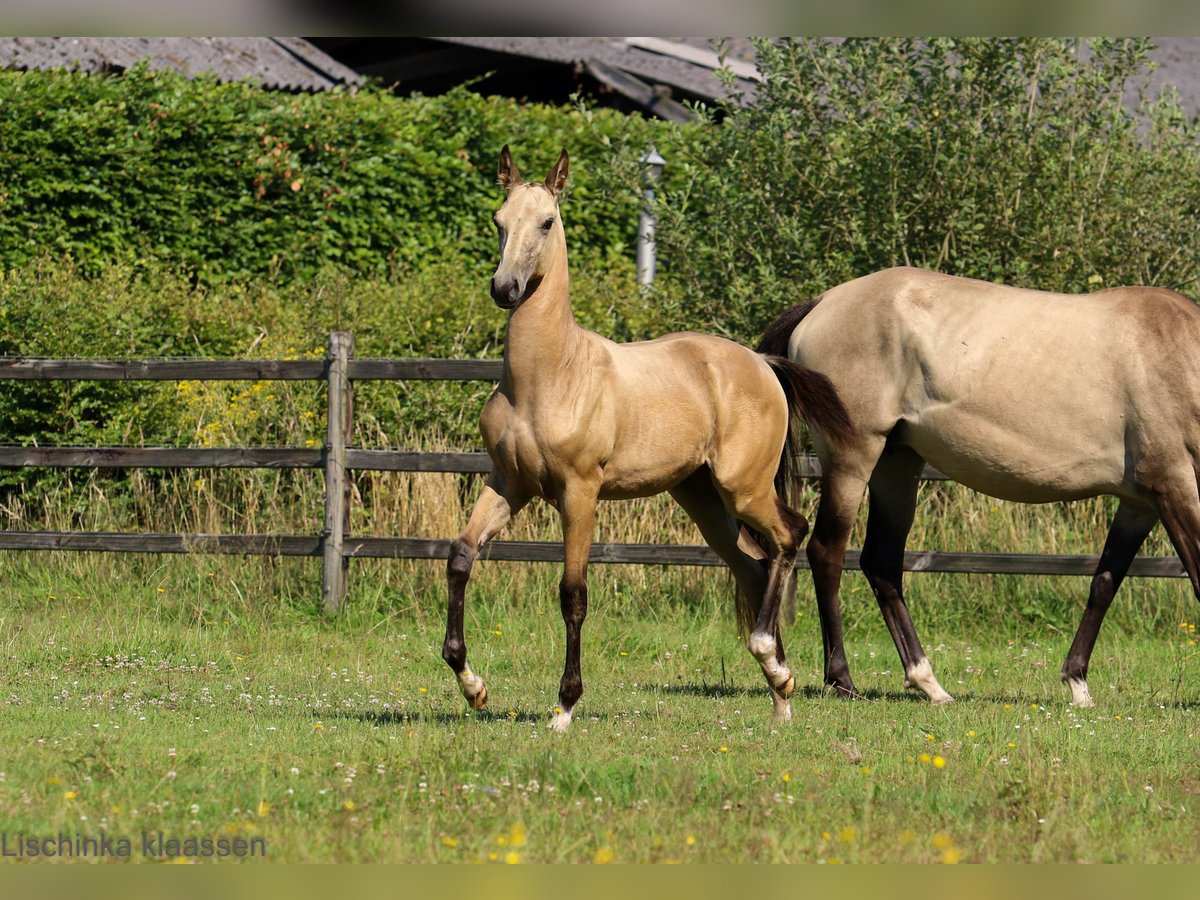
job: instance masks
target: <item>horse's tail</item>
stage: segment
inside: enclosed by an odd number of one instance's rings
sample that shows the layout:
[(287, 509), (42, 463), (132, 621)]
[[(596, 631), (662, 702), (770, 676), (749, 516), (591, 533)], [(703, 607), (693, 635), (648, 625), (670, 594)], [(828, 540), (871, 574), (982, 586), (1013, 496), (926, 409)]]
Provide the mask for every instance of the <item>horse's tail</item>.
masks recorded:
[(769, 325), (755, 348), (756, 352), (768, 355), (787, 357), (791, 334), (799, 324), (816, 306), (822, 298), (818, 297), (800, 303), (787, 310)]

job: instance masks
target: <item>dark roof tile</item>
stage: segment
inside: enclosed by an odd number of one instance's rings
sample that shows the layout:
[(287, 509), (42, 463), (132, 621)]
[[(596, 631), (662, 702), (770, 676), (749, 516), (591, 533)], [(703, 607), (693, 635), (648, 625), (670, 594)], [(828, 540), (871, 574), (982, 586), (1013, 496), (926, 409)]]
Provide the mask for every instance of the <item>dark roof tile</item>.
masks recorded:
[(297, 91), (318, 91), (340, 86), (358, 86), (364, 81), (360, 75), (301, 38), (274, 37), (1, 37), (0, 42), (0, 67), (33, 70), (73, 68), (86, 72), (122, 71), (145, 59), (151, 67), (172, 69), (190, 76), (210, 73), (222, 81), (251, 80), (267, 88)]

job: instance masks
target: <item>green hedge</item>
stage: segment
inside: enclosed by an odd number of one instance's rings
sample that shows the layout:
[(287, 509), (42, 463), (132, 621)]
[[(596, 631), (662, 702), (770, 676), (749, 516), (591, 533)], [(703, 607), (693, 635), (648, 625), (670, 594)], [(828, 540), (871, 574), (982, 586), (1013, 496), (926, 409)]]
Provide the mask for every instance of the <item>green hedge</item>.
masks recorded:
[(599, 185), (612, 142), (649, 140), (656, 125), (607, 111), (588, 112), (484, 97), (461, 88), (444, 96), (399, 99), (379, 89), (295, 95), (260, 90), (245, 83), (220, 84), (138, 66), (119, 77), (62, 72), (0, 72), (0, 268), (22, 266), (42, 252), (69, 258), (93, 275), (108, 264), (160, 261), (209, 281), (225, 277), (308, 278), (325, 265), (374, 276), (451, 256), (488, 266), (495, 252), (491, 215), (500, 199), (494, 173), (500, 147), (508, 142), (528, 177), (543, 177), (564, 145), (573, 156), (567, 233), (577, 260), (602, 265), (629, 255), (636, 232), (637, 194), (630, 190), (603, 197)]

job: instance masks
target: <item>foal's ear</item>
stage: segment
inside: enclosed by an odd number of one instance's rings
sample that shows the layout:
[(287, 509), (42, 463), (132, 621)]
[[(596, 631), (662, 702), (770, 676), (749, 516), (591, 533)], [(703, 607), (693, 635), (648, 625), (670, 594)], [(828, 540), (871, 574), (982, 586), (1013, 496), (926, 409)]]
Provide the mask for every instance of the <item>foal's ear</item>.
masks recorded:
[(498, 169), (498, 182), (506, 191), (510, 191), (521, 182), (520, 172), (513, 161), (507, 144), (505, 144), (500, 155)]
[(568, 155), (566, 149), (563, 149), (557, 162), (545, 180), (545, 184), (557, 199), (564, 188), (568, 174)]

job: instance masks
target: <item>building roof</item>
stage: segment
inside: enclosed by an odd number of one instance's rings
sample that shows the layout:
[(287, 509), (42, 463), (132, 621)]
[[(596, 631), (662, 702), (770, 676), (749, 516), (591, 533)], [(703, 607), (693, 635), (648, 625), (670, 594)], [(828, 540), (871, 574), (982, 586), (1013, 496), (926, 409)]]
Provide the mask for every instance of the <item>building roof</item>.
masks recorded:
[(221, 81), (251, 80), (266, 88), (293, 91), (320, 91), (339, 86), (358, 86), (364, 81), (361, 75), (326, 54), (307, 40), (291, 37), (94, 37), (0, 37), (0, 67), (33, 70), (65, 68), (88, 72), (121, 72), (145, 59), (151, 67), (172, 69), (190, 76), (210, 73)]
[(758, 81), (757, 71), (742, 45), (723, 59), (711, 39), (671, 39), (644, 37), (440, 37), (396, 38), (338, 37), (310, 39), (318, 46), (365, 75), (377, 77), (401, 92), (435, 93), (473, 79), (479, 90), (561, 102), (575, 90), (613, 95), (626, 105), (673, 121), (693, 118), (684, 101), (712, 103), (730, 92), (716, 73), (723, 65), (733, 71), (733, 91), (752, 97)]

